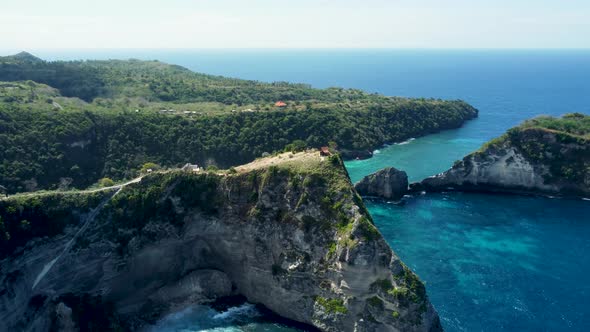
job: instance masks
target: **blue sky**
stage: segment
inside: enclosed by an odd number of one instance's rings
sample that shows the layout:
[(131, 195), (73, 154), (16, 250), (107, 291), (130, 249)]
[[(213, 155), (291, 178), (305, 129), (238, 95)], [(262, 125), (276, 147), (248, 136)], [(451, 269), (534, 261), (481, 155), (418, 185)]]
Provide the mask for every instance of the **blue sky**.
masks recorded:
[(51, 0), (5, 0), (0, 5), (0, 48), (11, 50), (61, 48), (353, 48), (590, 48), (590, 0), (362, 0), (166, 0)]

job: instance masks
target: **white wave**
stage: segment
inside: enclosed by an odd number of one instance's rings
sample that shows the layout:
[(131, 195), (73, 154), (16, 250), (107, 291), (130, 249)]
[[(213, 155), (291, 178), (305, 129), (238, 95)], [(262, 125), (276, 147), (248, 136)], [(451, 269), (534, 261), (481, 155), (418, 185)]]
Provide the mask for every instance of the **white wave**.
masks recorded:
[(413, 141), (415, 140), (415, 138), (411, 138), (407, 140), (399, 143), (395, 143), (395, 145), (404, 145), (408, 144)]
[(225, 311), (217, 314), (212, 317), (213, 319), (218, 320), (232, 320), (242, 316), (253, 317), (258, 316), (259, 314), (254, 304), (246, 303), (236, 307), (232, 307)]
[(377, 154), (381, 153), (381, 151), (377, 149), (378, 150), (375, 150), (374, 149), (373, 154)]
[[(239, 327), (219, 327), (215, 328), (207, 329), (201, 329), (193, 331), (195, 332), (241, 332), (244, 330)], [(184, 332), (194, 332), (192, 331), (181, 331)]]

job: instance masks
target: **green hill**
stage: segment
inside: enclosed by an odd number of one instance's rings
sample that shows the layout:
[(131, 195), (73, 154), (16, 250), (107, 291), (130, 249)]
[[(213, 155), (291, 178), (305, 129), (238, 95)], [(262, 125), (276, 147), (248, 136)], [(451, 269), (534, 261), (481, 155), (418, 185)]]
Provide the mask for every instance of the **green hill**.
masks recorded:
[[(464, 102), (389, 97), (352, 90), (338, 89), (314, 89), (306, 85), (283, 83), (264, 83), (197, 74), (183, 68), (154, 61), (91, 61), (57, 62), (33, 61), (27, 56), (13, 56), (0, 58), (0, 90), (0, 146), (6, 147), (0, 151), (0, 183), (13, 192), (70, 187), (83, 188), (106, 176), (116, 180), (134, 177), (143, 164), (153, 162), (165, 167), (175, 167), (187, 162), (228, 167), (248, 162), (262, 155), (289, 148), (317, 147), (333, 142), (347, 155), (363, 154), (383, 144), (460, 126), (467, 120), (477, 116), (477, 110)], [(284, 100), (288, 106), (280, 108), (274, 107), (275, 100)]]

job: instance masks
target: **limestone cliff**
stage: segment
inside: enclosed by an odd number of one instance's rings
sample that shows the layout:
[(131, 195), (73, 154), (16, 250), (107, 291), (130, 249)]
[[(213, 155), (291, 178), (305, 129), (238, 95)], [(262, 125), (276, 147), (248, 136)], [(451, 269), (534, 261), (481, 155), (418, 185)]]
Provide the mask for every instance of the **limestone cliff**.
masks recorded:
[(413, 190), (439, 191), (445, 190), (485, 191), (590, 197), (590, 141), (584, 131), (571, 132), (553, 129), (553, 127), (561, 129), (564, 121), (570, 121), (574, 124), (586, 120), (590, 117), (578, 114), (567, 116), (563, 119), (541, 118), (530, 121), (519, 127), (511, 129), (507, 134), (488, 143), (481, 150), (471, 154), (455, 164), (450, 170), (412, 185)]
[[(74, 330), (94, 324), (104, 330), (134, 330), (151, 323), (164, 314), (190, 304), (205, 302), (222, 296), (240, 294), (252, 302), (262, 304), (281, 316), (317, 327), (323, 331), (442, 331), (437, 314), (428, 300), (422, 282), (394, 254), (373, 224), (360, 198), (353, 188), (340, 158), (336, 155), (321, 161), (318, 154), (302, 153), (259, 160), (230, 172), (202, 173), (173, 172), (153, 174), (114, 193), (73, 194), (67, 200), (63, 194), (49, 194), (0, 201), (0, 214), (4, 220), (2, 246), (10, 249), (3, 251), (0, 273), (3, 288), (0, 294), (0, 330)], [(9, 245), (14, 238), (27, 239), (25, 246)], [(55, 223), (57, 231), (51, 232), (41, 230), (49, 223)], [(60, 204), (59, 208), (48, 208), (52, 204)]]
[(408, 178), (406, 172), (398, 170), (392, 167), (388, 167), (365, 177), (355, 184), (355, 188), (360, 195), (367, 196), (373, 196), (386, 199), (399, 200), (408, 192)]

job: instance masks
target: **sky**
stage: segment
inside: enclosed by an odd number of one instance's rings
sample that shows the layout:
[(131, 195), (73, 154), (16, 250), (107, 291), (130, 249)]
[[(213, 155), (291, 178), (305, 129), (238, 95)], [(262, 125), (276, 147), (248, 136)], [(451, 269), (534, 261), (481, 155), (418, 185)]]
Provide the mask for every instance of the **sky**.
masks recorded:
[(189, 49), (214, 48), (485, 48), (590, 48), (590, 0), (353, 0), (94, 0), (2, 0), (0, 4), (0, 48), (6, 50), (124, 48), (184, 48)]

